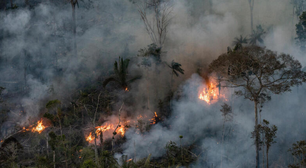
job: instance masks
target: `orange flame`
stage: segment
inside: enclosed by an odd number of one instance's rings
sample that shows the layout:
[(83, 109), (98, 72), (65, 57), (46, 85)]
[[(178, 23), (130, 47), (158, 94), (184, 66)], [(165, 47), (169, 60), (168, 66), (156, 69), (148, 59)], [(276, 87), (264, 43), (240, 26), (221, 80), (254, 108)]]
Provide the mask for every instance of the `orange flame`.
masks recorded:
[(38, 120), (37, 126), (31, 129), (33, 130), (30, 131), (34, 132), (38, 132), (39, 134), (46, 128), (43, 124), (42, 121), (43, 123), (42, 118), (39, 122)]
[(219, 93), (219, 89), (216, 83), (215, 82), (211, 82), (209, 83), (207, 88), (203, 88), (203, 89), (201, 92), (200, 90), (199, 99), (205, 101), (209, 104), (215, 103), (219, 98), (225, 98), (225, 96), (224, 95)]
[(125, 91), (129, 91), (127, 87), (126, 86)]
[[(91, 134), (96, 134), (98, 139), (100, 138), (99, 134), (103, 133), (103, 138), (107, 139), (113, 137), (113, 133), (115, 129), (116, 129), (116, 134), (118, 134), (122, 136), (120, 137), (124, 137), (125, 133), (129, 126), (133, 126), (138, 127), (138, 124), (139, 120), (143, 120), (147, 122), (150, 122), (150, 124), (157, 124), (160, 119), (156, 112), (154, 112), (154, 114), (153, 118), (151, 118), (145, 115), (140, 115), (135, 118), (131, 120), (125, 120), (121, 121), (119, 127), (117, 122), (118, 121), (112, 121), (110, 120), (106, 122), (100, 126), (95, 127), (95, 128), (94, 132), (90, 133), (89, 135), (85, 135), (85, 139), (90, 143), (92, 143), (94, 139), (94, 135)], [(117, 130), (116, 128), (116, 127), (118, 126)]]
[(117, 128), (116, 132), (120, 134), (121, 134), (122, 138), (124, 136), (125, 132), (125, 131), (124, 127), (121, 127)]
[(126, 161), (127, 162), (128, 162), (132, 161), (132, 158)]
[(90, 134), (86, 137), (86, 141), (91, 142), (94, 140), (94, 136), (93, 138), (91, 131)]
[(158, 113), (154, 112), (154, 116), (151, 120), (150, 118), (151, 122), (152, 126), (153, 125), (157, 123), (157, 119), (159, 119), (157, 114)]
[[(104, 133), (105, 131), (108, 135), (112, 135), (112, 132), (116, 129), (116, 131), (116, 133), (121, 135), (123, 137), (125, 134), (125, 127), (119, 126), (117, 129), (115, 128), (117, 127), (117, 124), (115, 124), (109, 123), (111, 124), (107, 124), (100, 126), (95, 127), (95, 133), (97, 136), (103, 132)], [(89, 143), (93, 142), (94, 138), (94, 137), (91, 132), (86, 138), (86, 141), (91, 142)]]
[(95, 131), (98, 136), (101, 132), (104, 132), (111, 129), (111, 125), (107, 125), (105, 126), (100, 126), (96, 127), (96, 131)]

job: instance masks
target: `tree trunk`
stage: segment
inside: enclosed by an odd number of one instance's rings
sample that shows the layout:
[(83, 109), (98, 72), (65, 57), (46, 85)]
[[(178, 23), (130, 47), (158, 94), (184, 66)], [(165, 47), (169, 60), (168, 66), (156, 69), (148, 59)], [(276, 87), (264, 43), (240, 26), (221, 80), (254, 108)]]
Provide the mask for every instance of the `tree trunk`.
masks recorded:
[(11, 8), (13, 8), (13, 4), (12, 0), (10, 0)]
[(222, 168), (223, 166), (223, 150), (224, 136), (224, 130), (225, 120), (223, 123), (222, 132), (222, 136), (221, 149), (221, 166), (220, 167)]
[[(97, 112), (98, 110), (100, 100), (101, 92), (100, 92), (98, 96), (98, 99), (94, 115), (93, 123), (93, 127), (95, 131), (96, 124), (95, 124)], [(95, 146), (95, 162), (98, 167), (99, 167), (98, 158), (98, 154), (96, 141), (97, 135), (96, 136), (96, 131), (94, 132), (95, 140), (94, 138)]]
[(258, 111), (257, 106), (258, 104), (256, 100), (254, 101), (255, 107), (255, 129), (256, 133), (255, 131), (256, 137), (255, 137), (256, 153), (256, 168), (259, 168), (260, 167), (259, 158), (259, 135), (257, 127), (258, 127), (258, 113), (257, 113)]
[(101, 152), (103, 155), (103, 149), (104, 151), (103, 146), (103, 132), (101, 130), (100, 135), (100, 140)]
[[(264, 144), (265, 140), (265, 136), (263, 135), (261, 136), (263, 137), (262, 140), (263, 144), (262, 145), (262, 167), (264, 168), (265, 166), (264, 162), (265, 158), (265, 154), (264, 156), (265, 153), (264, 146), (265, 148)], [(259, 109), (259, 118), (260, 124), (262, 124), (261, 113), (261, 106)]]
[[(65, 164), (66, 168), (68, 168), (68, 161), (67, 154), (67, 150), (65, 150)], [(65, 144), (65, 146), (66, 146), (66, 145)]]
[(250, 12), (251, 10), (251, 32), (253, 32), (253, 8), (252, 6)]
[(56, 168), (55, 161), (55, 150), (53, 150), (53, 162), (54, 168)]
[(48, 134), (46, 137), (47, 142), (46, 143), (47, 156), (49, 157), (49, 149), (48, 151), (49, 147), (48, 140)]
[(268, 159), (268, 147), (266, 150), (266, 159), (267, 157), (266, 162), (266, 168), (269, 168)]
[(95, 162), (97, 166), (98, 164), (98, 154), (96, 142), (96, 137), (97, 137), (96, 133), (94, 133), (95, 139), (94, 138), (95, 146)]
[(72, 7), (72, 11), (73, 25), (73, 34), (74, 38), (73, 36), (74, 40), (74, 49), (73, 47), (74, 52), (74, 56), (77, 57), (77, 52), (76, 37), (76, 27), (75, 12), (75, 5), (77, 5), (73, 2), (71, 3)]
[[(264, 154), (265, 154), (264, 150), (265, 152), (264, 147), (264, 145), (262, 145), (262, 152), (263, 150), (262, 155), (262, 167), (265, 167), (264, 161), (265, 157)], [(263, 139), (263, 141), (264, 141), (264, 140)]]
[(62, 138), (62, 129), (61, 120), (59, 116), (59, 113), (57, 111), (57, 116), (59, 120), (60, 129), (61, 135)]
[(248, 0), (250, 9), (250, 15), (251, 19), (250, 17), (251, 21), (251, 34), (253, 31), (253, 16), (254, 2), (256, 0)]

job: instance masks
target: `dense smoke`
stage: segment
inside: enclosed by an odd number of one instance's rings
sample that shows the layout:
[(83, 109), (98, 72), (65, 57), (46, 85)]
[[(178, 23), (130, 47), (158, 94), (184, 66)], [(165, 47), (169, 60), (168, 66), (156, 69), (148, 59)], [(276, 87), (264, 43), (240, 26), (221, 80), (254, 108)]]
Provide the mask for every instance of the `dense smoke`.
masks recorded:
[[(33, 9), (23, 8), (16, 11), (1, 11), (0, 16), (0, 43), (1, 65), (0, 70), (1, 78), (0, 85), (6, 88), (4, 96), (16, 92), (19, 97), (12, 101), (16, 108), (11, 109), (10, 118), (0, 129), (13, 128), (12, 122), (18, 125), (28, 124), (29, 118), (40, 117), (47, 101), (53, 99), (61, 99), (65, 105), (70, 103), (72, 94), (84, 86), (100, 79), (102, 75), (109, 75), (114, 62), (120, 56), (124, 58), (130, 58), (132, 63), (130, 73), (137, 73), (142, 75), (142, 79), (133, 84), (129, 95), (140, 104), (134, 107), (125, 107), (129, 111), (133, 111), (135, 115), (142, 114), (152, 114), (157, 108), (158, 101), (167, 95), (170, 86), (171, 70), (166, 66), (160, 66), (159, 71), (164, 73), (156, 73), (154, 65), (146, 70), (138, 66), (139, 60), (137, 54), (138, 50), (152, 43), (140, 17), (136, 5), (127, 0), (95, 1), (84, 1), (79, 2), (79, 8), (76, 8), (76, 26), (77, 55), (74, 54), (71, 8), (71, 4), (60, 1), (33, 2)], [(220, 109), (223, 102), (229, 103), (232, 107), (235, 115), (233, 121), (226, 123), (226, 127), (232, 134), (223, 146), (223, 151), (228, 155), (228, 159), (224, 162), (225, 167), (236, 167), (245, 162), (245, 158), (253, 159), (255, 148), (250, 135), (254, 128), (253, 102), (232, 96), (233, 90), (227, 89), (221, 90), (227, 95), (228, 99), (209, 105), (197, 98), (198, 90), (206, 82), (195, 72), (205, 73), (208, 64), (219, 55), (225, 52), (228, 46), (232, 47), (232, 40), (240, 35), (246, 36), (251, 34), (250, 21), (250, 11), (247, 0), (213, 0), (201, 1), (173, 0), (168, 3), (172, 6), (172, 20), (168, 30), (167, 39), (163, 48), (162, 61), (169, 63), (173, 60), (182, 64), (185, 74), (174, 78), (174, 85), (180, 92), (182, 98), (172, 101), (173, 112), (169, 120), (165, 121), (170, 128), (164, 126), (160, 124), (154, 125), (151, 130), (143, 135), (137, 134), (134, 129), (129, 129), (126, 134), (127, 141), (124, 145), (123, 154), (140, 159), (152, 154), (152, 158), (158, 158), (165, 154), (165, 145), (170, 141), (174, 141), (179, 145), (179, 135), (183, 136), (182, 145), (196, 143), (205, 151), (205, 155), (198, 157), (208, 160), (205, 164), (212, 164), (217, 167), (220, 162), (222, 118)], [(295, 56), (304, 66), (306, 60), (303, 54), (299, 53), (294, 41), (294, 26), (297, 21), (296, 15), (292, 15), (292, 7), (289, 0), (257, 0), (254, 6), (254, 26), (261, 24), (268, 31), (264, 39), (266, 47), (277, 52), (284, 52)], [(280, 152), (284, 153), (294, 141), (299, 140), (305, 127), (301, 127), (302, 102), (305, 91), (304, 86), (294, 88), (291, 93), (272, 96), (272, 100), (263, 106), (261, 117), (280, 127), (276, 145), (271, 148), (271, 159), (277, 160)], [(26, 112), (23, 117), (16, 118), (15, 114), (21, 111)], [(205, 163), (200, 161), (194, 165), (202, 168)], [(148, 109), (143, 109), (143, 104), (148, 104)], [(23, 90), (27, 90), (27, 94), (21, 94)], [(114, 107), (120, 107), (120, 101)], [(23, 2), (15, 2), (21, 6)], [(4, 130), (1, 136), (5, 136)]]

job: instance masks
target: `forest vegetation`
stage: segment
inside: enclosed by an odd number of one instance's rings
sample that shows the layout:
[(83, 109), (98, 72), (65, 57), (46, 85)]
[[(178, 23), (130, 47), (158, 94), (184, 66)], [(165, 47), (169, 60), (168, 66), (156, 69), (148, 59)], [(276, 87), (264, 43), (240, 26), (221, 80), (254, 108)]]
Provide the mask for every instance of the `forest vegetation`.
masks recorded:
[(0, 0), (0, 167), (7, 168), (185, 168), (306, 168), (306, 67), (306, 0), (114, 0), (104, 1), (82, 0)]

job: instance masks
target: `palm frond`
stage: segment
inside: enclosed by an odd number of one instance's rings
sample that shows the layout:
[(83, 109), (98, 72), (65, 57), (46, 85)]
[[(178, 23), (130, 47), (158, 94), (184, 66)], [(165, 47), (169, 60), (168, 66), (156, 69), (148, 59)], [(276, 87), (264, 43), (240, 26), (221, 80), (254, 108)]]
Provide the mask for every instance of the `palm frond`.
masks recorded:
[(175, 70), (171, 71), (178, 77), (179, 75)]
[(114, 82), (118, 82), (116, 83), (121, 84), (121, 82), (115, 78), (114, 77), (110, 77), (104, 80), (102, 85), (104, 86), (102, 87), (106, 87), (107, 84), (112, 81)]
[(177, 71), (178, 72), (182, 74), (184, 74), (184, 70), (180, 67), (182, 66), (180, 63), (174, 62), (174, 59), (171, 64), (171, 66), (177, 77), (178, 75)]
[(128, 80), (127, 83), (129, 84), (133, 82), (142, 78), (142, 76), (135, 76), (137, 77), (133, 77), (133, 78)]
[(263, 26), (260, 25), (256, 26), (256, 32), (254, 29), (251, 35), (250, 36), (249, 43), (252, 45), (256, 45), (258, 40), (259, 43), (264, 43), (263, 38), (262, 40), (262, 36), (266, 33), (262, 27)]
[(234, 38), (233, 45), (242, 44), (247, 44), (248, 42), (248, 41), (247, 37), (243, 37), (241, 34), (239, 38), (237, 36), (235, 39)]

